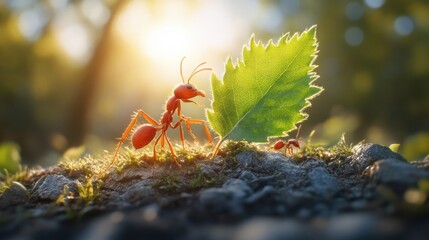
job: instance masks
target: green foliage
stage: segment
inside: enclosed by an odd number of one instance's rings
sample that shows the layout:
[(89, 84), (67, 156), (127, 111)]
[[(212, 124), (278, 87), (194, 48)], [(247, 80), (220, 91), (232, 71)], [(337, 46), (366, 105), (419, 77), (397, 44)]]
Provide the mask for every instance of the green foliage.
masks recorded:
[(81, 201), (87, 205), (93, 202), (100, 194), (99, 190), (100, 186), (101, 185), (97, 182), (92, 182), (92, 179), (88, 179), (85, 183), (82, 183), (79, 181), (76, 182), (78, 187), (78, 194)]
[(89, 206), (100, 196), (100, 182), (93, 182), (91, 178), (87, 178), (82, 184), (80, 181), (76, 181), (77, 187), (78, 189), (77, 196), (72, 192), (71, 192), (66, 184), (63, 188), (63, 192), (56, 201), (56, 205), (63, 205), (65, 210), (67, 214), (70, 219), (79, 219), (89, 210)]
[(419, 132), (406, 138), (403, 144), (401, 144), (400, 151), (401, 154), (409, 161), (421, 160), (425, 158), (429, 153), (429, 132)]
[(243, 58), (234, 66), (230, 58), (226, 64), (226, 70), (222, 81), (214, 74), (211, 79), (213, 92), (212, 109), (206, 112), (210, 124), (214, 131), (220, 135), (222, 141), (226, 139), (241, 141), (245, 140), (251, 142), (265, 142), (268, 137), (282, 135), (296, 128), (296, 124), (304, 120), (309, 116), (303, 113), (303, 109), (311, 105), (308, 100), (316, 96), (321, 92), (322, 88), (312, 84), (318, 77), (313, 71), (317, 66), (313, 64), (317, 51), (316, 26), (313, 26), (300, 35), (296, 34), (292, 36), (286, 34), (280, 38), (276, 45), (271, 40), (265, 47), (261, 42), (256, 43), (254, 37), (251, 38), (249, 46), (243, 48)]
[(0, 170), (6, 169), (9, 173), (13, 173), (17, 172), (20, 168), (20, 163), (21, 159), (19, 151), (19, 147), (16, 143), (10, 142), (5, 142), (1, 144), (0, 145)]
[(387, 200), (395, 206), (395, 210), (403, 215), (416, 216), (421, 216), (426, 217), (429, 213), (429, 180), (421, 179), (418, 183), (416, 187), (410, 187), (402, 193), (395, 192), (393, 189), (387, 186), (379, 186), (377, 189), (380, 194)]
[(335, 161), (338, 164), (343, 164), (348, 156), (353, 155), (352, 149), (354, 144), (347, 144), (345, 138), (345, 134), (343, 134), (337, 144), (331, 147), (324, 147), (316, 145), (313, 145), (309, 143), (304, 147), (303, 147), (299, 153), (295, 154), (296, 159), (302, 161), (310, 159), (319, 159), (325, 162), (331, 162)]
[(25, 186), (20, 182), (28, 182), (30, 171), (27, 167), (23, 167), (20, 165), (17, 170), (14, 174), (10, 174), (7, 169), (4, 169), (2, 173), (0, 170), (0, 196), (8, 189), (15, 185), (25, 190), (29, 196), (29, 193)]

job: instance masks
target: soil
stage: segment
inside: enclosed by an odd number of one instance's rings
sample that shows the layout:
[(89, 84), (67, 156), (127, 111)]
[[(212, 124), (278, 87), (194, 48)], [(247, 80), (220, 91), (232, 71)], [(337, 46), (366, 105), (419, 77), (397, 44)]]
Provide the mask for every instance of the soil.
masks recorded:
[(119, 172), (112, 171), (102, 180), (91, 180), (88, 186), (79, 175), (68, 173), (58, 166), (33, 171), (26, 182), (13, 184), (0, 197), (0, 239), (209, 239), (307, 239), (311, 238), (326, 239), (422, 239), (429, 234), (429, 170), (429, 158), (419, 162), (408, 162), (400, 155), (383, 146), (368, 143), (356, 145), (347, 155), (296, 158), (269, 151), (246, 150), (230, 155), (217, 156), (214, 160), (204, 159), (178, 167), (173, 164), (158, 165), (154, 170), (151, 166), (130, 166)]

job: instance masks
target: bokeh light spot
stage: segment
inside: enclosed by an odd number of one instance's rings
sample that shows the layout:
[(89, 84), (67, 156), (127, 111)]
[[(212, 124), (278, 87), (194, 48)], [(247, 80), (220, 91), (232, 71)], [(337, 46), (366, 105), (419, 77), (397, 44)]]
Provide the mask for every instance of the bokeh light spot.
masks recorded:
[(366, 0), (364, 1), (367, 6), (371, 8), (375, 9), (379, 8), (383, 6), (385, 1), (383, 0)]
[(48, 1), (50, 5), (51, 6), (56, 10), (58, 10), (66, 8), (69, 3), (69, 0), (48, 0)]
[(418, 205), (422, 204), (426, 201), (427, 197), (427, 195), (425, 192), (414, 189), (410, 189), (406, 191), (404, 195), (404, 199), (409, 203)]
[(281, 11), (278, 8), (274, 7), (267, 7), (263, 12), (263, 16), (261, 17), (260, 26), (264, 29), (271, 32), (277, 32), (280, 27), (283, 20), (283, 15)]
[(349, 3), (348, 3), (345, 9), (345, 12), (348, 19), (353, 20), (358, 20), (361, 18), (362, 18), (364, 11), (362, 5), (359, 3), (354, 1)]
[(99, 27), (104, 25), (107, 21), (110, 15), (109, 9), (103, 3), (98, 0), (84, 0), (82, 3), (81, 8), (84, 15), (90, 20), (92, 24)]
[(347, 29), (345, 33), (345, 41), (351, 46), (356, 46), (360, 45), (363, 41), (364, 37), (363, 31), (358, 27), (351, 27)]
[(27, 8), (31, 6), (35, 3), (36, 0), (6, 0), (5, 2), (8, 7), (15, 10), (20, 11)]
[(37, 40), (41, 33), (48, 20), (47, 13), (46, 15), (46, 10), (41, 6), (37, 6), (32, 8), (31, 8), (22, 12), (19, 16), (19, 22), (18, 22), (20, 30), (24, 37), (31, 41), (33, 41)]
[(62, 28), (57, 30), (57, 36), (59, 44), (62, 46), (64, 50), (70, 57), (79, 62), (84, 62), (89, 59), (90, 53), (90, 37), (85, 27), (78, 23), (72, 23), (72, 24), (65, 26)]
[(414, 29), (414, 23), (410, 16), (400, 16), (396, 18), (394, 22), (394, 28), (396, 32), (400, 35), (405, 36), (410, 34)]

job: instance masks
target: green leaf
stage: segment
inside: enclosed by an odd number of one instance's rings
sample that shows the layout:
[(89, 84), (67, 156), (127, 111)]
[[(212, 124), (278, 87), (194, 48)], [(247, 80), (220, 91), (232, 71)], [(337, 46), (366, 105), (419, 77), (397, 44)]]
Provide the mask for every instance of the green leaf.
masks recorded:
[(282, 135), (296, 128), (296, 124), (305, 120), (309, 116), (302, 111), (311, 105), (309, 100), (318, 95), (323, 89), (312, 84), (318, 77), (313, 71), (317, 66), (313, 64), (317, 52), (316, 25), (299, 35), (295, 33), (292, 37), (288, 34), (283, 35), (276, 45), (270, 40), (265, 47), (261, 42), (256, 43), (253, 35), (248, 46), (243, 47), (242, 59), (235, 66), (229, 57), (222, 82), (214, 73), (211, 79), (213, 94), (212, 108), (206, 111), (207, 117), (213, 130), (221, 136), (220, 144), (224, 139), (237, 140), (245, 140), (251, 142), (266, 142), (268, 137)]
[(20, 167), (21, 156), (20, 155), (19, 145), (13, 142), (5, 142), (0, 144), (0, 172), (1, 172), (5, 169), (10, 173), (14, 173), (18, 171)]

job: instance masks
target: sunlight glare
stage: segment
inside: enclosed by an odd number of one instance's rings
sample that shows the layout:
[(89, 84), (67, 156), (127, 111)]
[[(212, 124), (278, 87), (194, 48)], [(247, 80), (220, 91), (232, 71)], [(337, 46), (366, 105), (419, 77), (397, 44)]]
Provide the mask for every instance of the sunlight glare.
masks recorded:
[(178, 23), (160, 23), (156, 24), (146, 31), (145, 37), (140, 39), (139, 46), (141, 52), (145, 54), (153, 60), (160, 63), (167, 61), (172, 61), (172, 65), (173, 64), (177, 65), (177, 60), (184, 56), (188, 53), (192, 51), (192, 45), (193, 43), (191, 34), (182, 24)]
[[(212, 62), (216, 58), (222, 58), (217, 66), (212, 64), (211, 66), (217, 74), (222, 74), (221, 61), (229, 54), (233, 56), (239, 55), (242, 42), (247, 41), (251, 31), (247, 24), (249, 20), (258, 15), (257, 3), (248, 5), (243, 9), (242, 5), (235, 5), (230, 8), (225, 8), (227, 0), (220, 1), (198, 1), (194, 3), (183, 4), (183, 2), (167, 1), (148, 2), (138, 1), (131, 1), (122, 12), (118, 20), (115, 24), (115, 31), (126, 44), (127, 48), (138, 55), (145, 64), (144, 75), (156, 74), (158, 80), (167, 82), (177, 78), (177, 70), (181, 59), (186, 56), (187, 60), (184, 66), (184, 71), (191, 70), (187, 69), (203, 61)], [(237, 52), (231, 54), (228, 50), (237, 44)], [(244, 15), (238, 15), (234, 12), (239, 6)], [(159, 69), (172, 69), (167, 71), (159, 71)]]
[[(119, 20), (116, 29), (123, 40), (127, 42), (131, 48), (135, 48), (138, 53), (149, 58), (152, 63), (158, 65), (167, 65), (176, 67), (181, 58), (194, 49), (196, 44), (193, 40), (192, 32), (182, 16), (177, 16), (179, 13), (172, 14), (170, 8), (162, 8), (157, 11), (149, 7), (146, 3), (138, 1), (133, 1), (126, 7)], [(184, 9), (179, 8), (178, 11), (184, 12)]]

